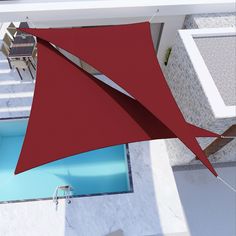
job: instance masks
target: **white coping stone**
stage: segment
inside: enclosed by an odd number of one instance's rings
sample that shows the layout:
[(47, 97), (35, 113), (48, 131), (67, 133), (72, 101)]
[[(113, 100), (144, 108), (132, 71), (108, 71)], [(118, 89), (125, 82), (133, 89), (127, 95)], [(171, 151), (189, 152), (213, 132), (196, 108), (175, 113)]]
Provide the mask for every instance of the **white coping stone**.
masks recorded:
[[(194, 38), (203, 37), (219, 37), (236, 36), (236, 28), (229, 28), (205, 29), (180, 30), (179, 29), (179, 34), (183, 43), (189, 59), (197, 76), (201, 86), (204, 92), (212, 111), (215, 118), (227, 118), (236, 117), (236, 105), (228, 106), (226, 105), (212, 76), (203, 58), (199, 49), (194, 40)], [(231, 68), (233, 74), (234, 72), (234, 68)], [(230, 49), (234, 51), (234, 48)], [(232, 47), (233, 44), (229, 45)], [(222, 57), (222, 62), (224, 59)], [(223, 65), (222, 68), (223, 71)]]

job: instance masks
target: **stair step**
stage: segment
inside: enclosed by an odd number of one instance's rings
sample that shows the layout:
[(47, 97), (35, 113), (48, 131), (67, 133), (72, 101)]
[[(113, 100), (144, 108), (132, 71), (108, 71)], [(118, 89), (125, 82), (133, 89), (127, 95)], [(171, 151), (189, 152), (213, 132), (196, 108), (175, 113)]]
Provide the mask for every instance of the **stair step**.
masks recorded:
[(12, 107), (2, 108), (1, 106), (0, 111), (1, 112), (8, 112), (6, 111), (13, 112), (17, 112), (30, 111), (31, 110), (31, 106), (20, 106), (18, 107)]
[(23, 106), (19, 107), (12, 107), (4, 108), (0, 108), (0, 119), (23, 117), (28, 117), (30, 113), (31, 107), (32, 106)]
[(27, 82), (13, 81), (5, 81), (5, 83), (0, 83), (0, 96), (1, 94), (10, 93), (27, 92), (33, 92), (35, 84), (31, 82)]
[(2, 86), (7, 85), (5, 86), (10, 85), (16, 85), (24, 83), (33, 83), (30, 81), (25, 81), (23, 82), (19, 80), (12, 80), (14, 79), (10, 80), (3, 80), (2, 82), (0, 77), (0, 86)]
[[(29, 81), (33, 82), (32, 77), (29, 70), (28, 69), (24, 70), (21, 69), (19, 70), (21, 75), (23, 79), (22, 81), (16, 69), (10, 69), (9, 66), (4, 65), (4, 66), (0, 64), (0, 84), (4, 81), (13, 81), (11, 80), (25, 82), (25, 81)], [(34, 80), (36, 77), (36, 72), (31, 66), (30, 68), (31, 72), (33, 74)]]
[(24, 98), (28, 98), (28, 97), (32, 98), (33, 96), (33, 92), (31, 91), (29, 92), (16, 92), (4, 93), (0, 93), (0, 102), (2, 98), (3, 99), (11, 99)]
[(9, 66), (5, 68), (1, 67), (0, 72), (0, 76), (3, 74), (10, 73), (11, 72), (11, 68), (10, 70)]
[(0, 111), (7, 109), (8, 107), (15, 108), (25, 106), (31, 106), (32, 102), (32, 97), (18, 97), (16, 98), (4, 98), (0, 99)]
[(20, 78), (17, 72), (18, 71), (10, 70), (10, 72), (4, 73), (0, 73), (0, 84), (5, 81), (20, 81)]
[(2, 70), (7, 70), (5, 69), (10, 70), (9, 64), (7, 59), (5, 60), (0, 60), (0, 74)]

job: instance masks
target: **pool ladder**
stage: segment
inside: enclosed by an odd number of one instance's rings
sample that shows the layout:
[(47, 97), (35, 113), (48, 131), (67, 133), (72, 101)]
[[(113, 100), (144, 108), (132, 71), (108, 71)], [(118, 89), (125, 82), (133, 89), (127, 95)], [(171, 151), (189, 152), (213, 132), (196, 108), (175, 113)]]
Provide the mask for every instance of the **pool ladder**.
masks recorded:
[(53, 202), (56, 203), (57, 206), (59, 202), (58, 201), (59, 197), (58, 196), (59, 191), (63, 191), (64, 193), (65, 198), (68, 204), (72, 203), (71, 202), (70, 198), (72, 197), (72, 193), (73, 189), (71, 186), (67, 185), (63, 186), (57, 186), (54, 192), (53, 197)]

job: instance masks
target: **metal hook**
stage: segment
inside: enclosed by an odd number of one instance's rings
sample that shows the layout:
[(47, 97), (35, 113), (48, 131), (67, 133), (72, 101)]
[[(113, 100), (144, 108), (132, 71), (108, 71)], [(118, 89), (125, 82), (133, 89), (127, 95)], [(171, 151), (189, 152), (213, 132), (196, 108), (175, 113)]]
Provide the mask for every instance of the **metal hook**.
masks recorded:
[(225, 136), (221, 135), (220, 137), (226, 139), (231, 139), (236, 138), (236, 136)]

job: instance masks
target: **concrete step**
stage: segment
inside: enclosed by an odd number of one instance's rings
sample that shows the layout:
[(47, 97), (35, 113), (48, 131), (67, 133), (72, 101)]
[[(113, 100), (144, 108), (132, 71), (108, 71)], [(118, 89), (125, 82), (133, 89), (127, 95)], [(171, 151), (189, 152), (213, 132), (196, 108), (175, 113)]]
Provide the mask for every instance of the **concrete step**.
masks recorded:
[[(5, 83), (3, 82), (14, 81), (20, 81), (20, 78), (17, 72), (17, 71), (12, 70), (6, 71), (6, 70), (2, 72), (4, 73), (0, 73), (0, 84)], [(1, 67), (0, 70), (1, 72)]]
[[(24, 70), (26, 71), (20, 70), (21, 77), (22, 75), (23, 80), (22, 81), (17, 71), (15, 70), (11, 70), (9, 71), (5, 70), (4, 73), (0, 73), (0, 84), (11, 81), (31, 82), (33, 81), (31, 76), (29, 70)], [(35, 80), (36, 77), (36, 73), (31, 67), (31, 71)], [(0, 70), (1, 72), (1, 68)]]
[(1, 108), (0, 106), (0, 119), (14, 118), (21, 117), (28, 117), (30, 113), (31, 106), (22, 106), (18, 107), (13, 107)]
[(0, 93), (0, 102), (3, 99), (10, 99), (25, 98), (32, 98), (33, 96), (33, 92), (31, 91), (27, 91), (29, 92), (17, 92), (11, 93), (13, 92), (7, 93)]
[[(0, 59), (0, 84), (7, 81), (21, 81), (21, 79), (16, 69), (13, 68), (13, 69), (10, 68), (7, 60), (5, 59)], [(29, 69), (24, 70), (22, 69), (19, 70), (21, 75), (23, 79), (23, 81), (32, 81), (32, 77), (30, 73), (31, 72), (33, 74), (34, 80), (36, 76), (36, 72), (35, 70), (31, 65), (30, 67), (30, 71), (29, 70)]]
[(1, 77), (2, 75), (3, 74), (11, 73), (11, 71), (10, 67), (4, 64), (5, 65), (1, 65), (0, 74)]
[[(34, 92), (30, 88), (26, 87), (23, 87), (17, 88), (23, 90), (23, 88), (27, 91), (22, 91), (18, 92), (14, 90), (10, 90), (10, 87), (8, 87), (9, 89), (9, 91), (4, 90), (4, 92), (0, 92), (0, 99), (4, 99), (19, 98), (29, 97), (33, 97)], [(32, 91), (29, 91), (30, 90)]]
[(32, 96), (30, 97), (19, 97), (5, 98), (1, 98), (0, 101), (0, 111), (10, 107), (11, 108), (15, 108), (25, 106), (31, 106), (32, 102)]
[(10, 67), (9, 63), (7, 59), (8, 58), (3, 58), (5, 59), (0, 59), (0, 69), (1, 71), (2, 67), (9, 69)]
[(27, 82), (13, 81), (8, 81), (11, 83), (0, 83), (0, 96), (1, 94), (12, 93), (29, 92), (33, 92), (35, 84), (31, 82)]

